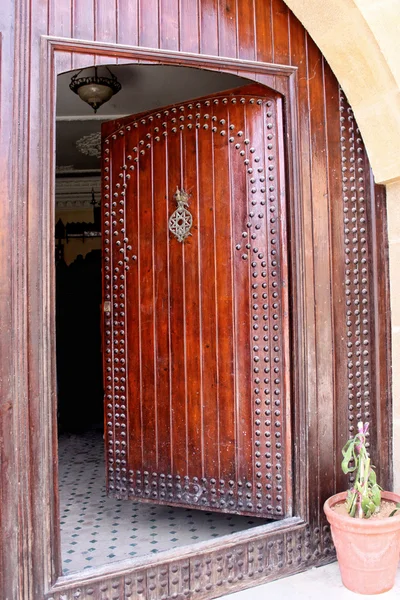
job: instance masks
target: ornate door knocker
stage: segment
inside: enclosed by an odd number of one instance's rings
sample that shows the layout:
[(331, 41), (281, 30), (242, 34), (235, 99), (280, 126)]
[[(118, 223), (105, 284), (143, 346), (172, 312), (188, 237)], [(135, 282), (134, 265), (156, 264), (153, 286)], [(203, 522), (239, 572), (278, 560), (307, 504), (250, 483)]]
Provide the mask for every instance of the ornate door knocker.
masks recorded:
[(192, 226), (193, 220), (191, 213), (187, 210), (188, 204), (188, 195), (184, 190), (180, 190), (177, 186), (177, 190), (174, 196), (178, 205), (176, 209), (169, 219), (169, 231), (175, 236), (179, 242), (183, 242), (190, 234), (191, 236), (190, 230)]

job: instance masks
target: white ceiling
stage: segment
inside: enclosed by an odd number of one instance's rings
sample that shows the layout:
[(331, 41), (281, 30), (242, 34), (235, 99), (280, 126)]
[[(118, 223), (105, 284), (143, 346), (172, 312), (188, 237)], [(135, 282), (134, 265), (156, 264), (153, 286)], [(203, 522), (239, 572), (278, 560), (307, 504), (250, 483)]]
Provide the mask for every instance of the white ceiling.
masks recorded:
[[(99, 131), (102, 122), (119, 116), (133, 114), (192, 99), (208, 94), (238, 87), (250, 81), (233, 75), (194, 68), (151, 65), (122, 65), (110, 67), (112, 73), (116, 75), (122, 86), (121, 91), (99, 109), (96, 116), (91, 108), (68, 88), (72, 75), (78, 71), (68, 72), (58, 76), (57, 89), (56, 165), (61, 166), (72, 165), (74, 170), (91, 170), (100, 168), (100, 160), (94, 157), (85, 156), (76, 149), (76, 141), (83, 136)], [(80, 76), (93, 74), (93, 70), (85, 69)], [(103, 67), (99, 67), (99, 75), (108, 73)]]

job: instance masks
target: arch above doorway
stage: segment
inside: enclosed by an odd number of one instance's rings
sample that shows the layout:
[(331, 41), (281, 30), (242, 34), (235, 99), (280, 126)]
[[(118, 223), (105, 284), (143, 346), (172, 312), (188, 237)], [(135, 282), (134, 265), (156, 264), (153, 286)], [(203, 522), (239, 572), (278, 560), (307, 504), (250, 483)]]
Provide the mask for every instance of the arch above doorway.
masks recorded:
[(398, 32), (395, 28), (399, 18), (398, 2), (378, 2), (359, 0), (285, 0), (288, 6), (299, 19), (323, 53), (339, 81), (352, 107), (365, 142), (373, 169), (375, 178), (378, 183), (387, 183), (400, 177), (400, 167), (398, 158), (400, 154), (400, 70), (398, 66)]

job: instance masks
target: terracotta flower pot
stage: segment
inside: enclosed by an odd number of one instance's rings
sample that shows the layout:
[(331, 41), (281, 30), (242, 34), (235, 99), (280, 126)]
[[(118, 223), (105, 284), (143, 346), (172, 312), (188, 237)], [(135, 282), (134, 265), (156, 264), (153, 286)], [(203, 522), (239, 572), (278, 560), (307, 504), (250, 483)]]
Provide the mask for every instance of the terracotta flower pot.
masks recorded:
[[(336, 550), (343, 584), (354, 592), (362, 594), (378, 594), (390, 590), (394, 584), (400, 556), (400, 513), (392, 517), (377, 519), (361, 519), (339, 514), (330, 507), (346, 499), (347, 493), (343, 492), (330, 497), (324, 504), (324, 511), (331, 526), (332, 535)], [(400, 496), (390, 492), (382, 492), (382, 499), (396, 502), (400, 502)]]

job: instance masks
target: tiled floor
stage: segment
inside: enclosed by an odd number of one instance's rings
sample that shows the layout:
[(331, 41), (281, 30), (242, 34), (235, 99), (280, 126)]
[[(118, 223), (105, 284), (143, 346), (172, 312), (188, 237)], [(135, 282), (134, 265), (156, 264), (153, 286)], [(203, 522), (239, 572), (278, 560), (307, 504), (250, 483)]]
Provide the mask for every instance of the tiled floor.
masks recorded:
[(104, 482), (103, 440), (100, 432), (91, 432), (84, 435), (61, 435), (59, 442), (59, 471), (62, 557), (64, 574), (132, 557), (144, 555), (215, 538), (266, 523), (263, 519), (217, 514), (203, 511), (167, 507), (128, 501), (120, 501), (107, 497)]

